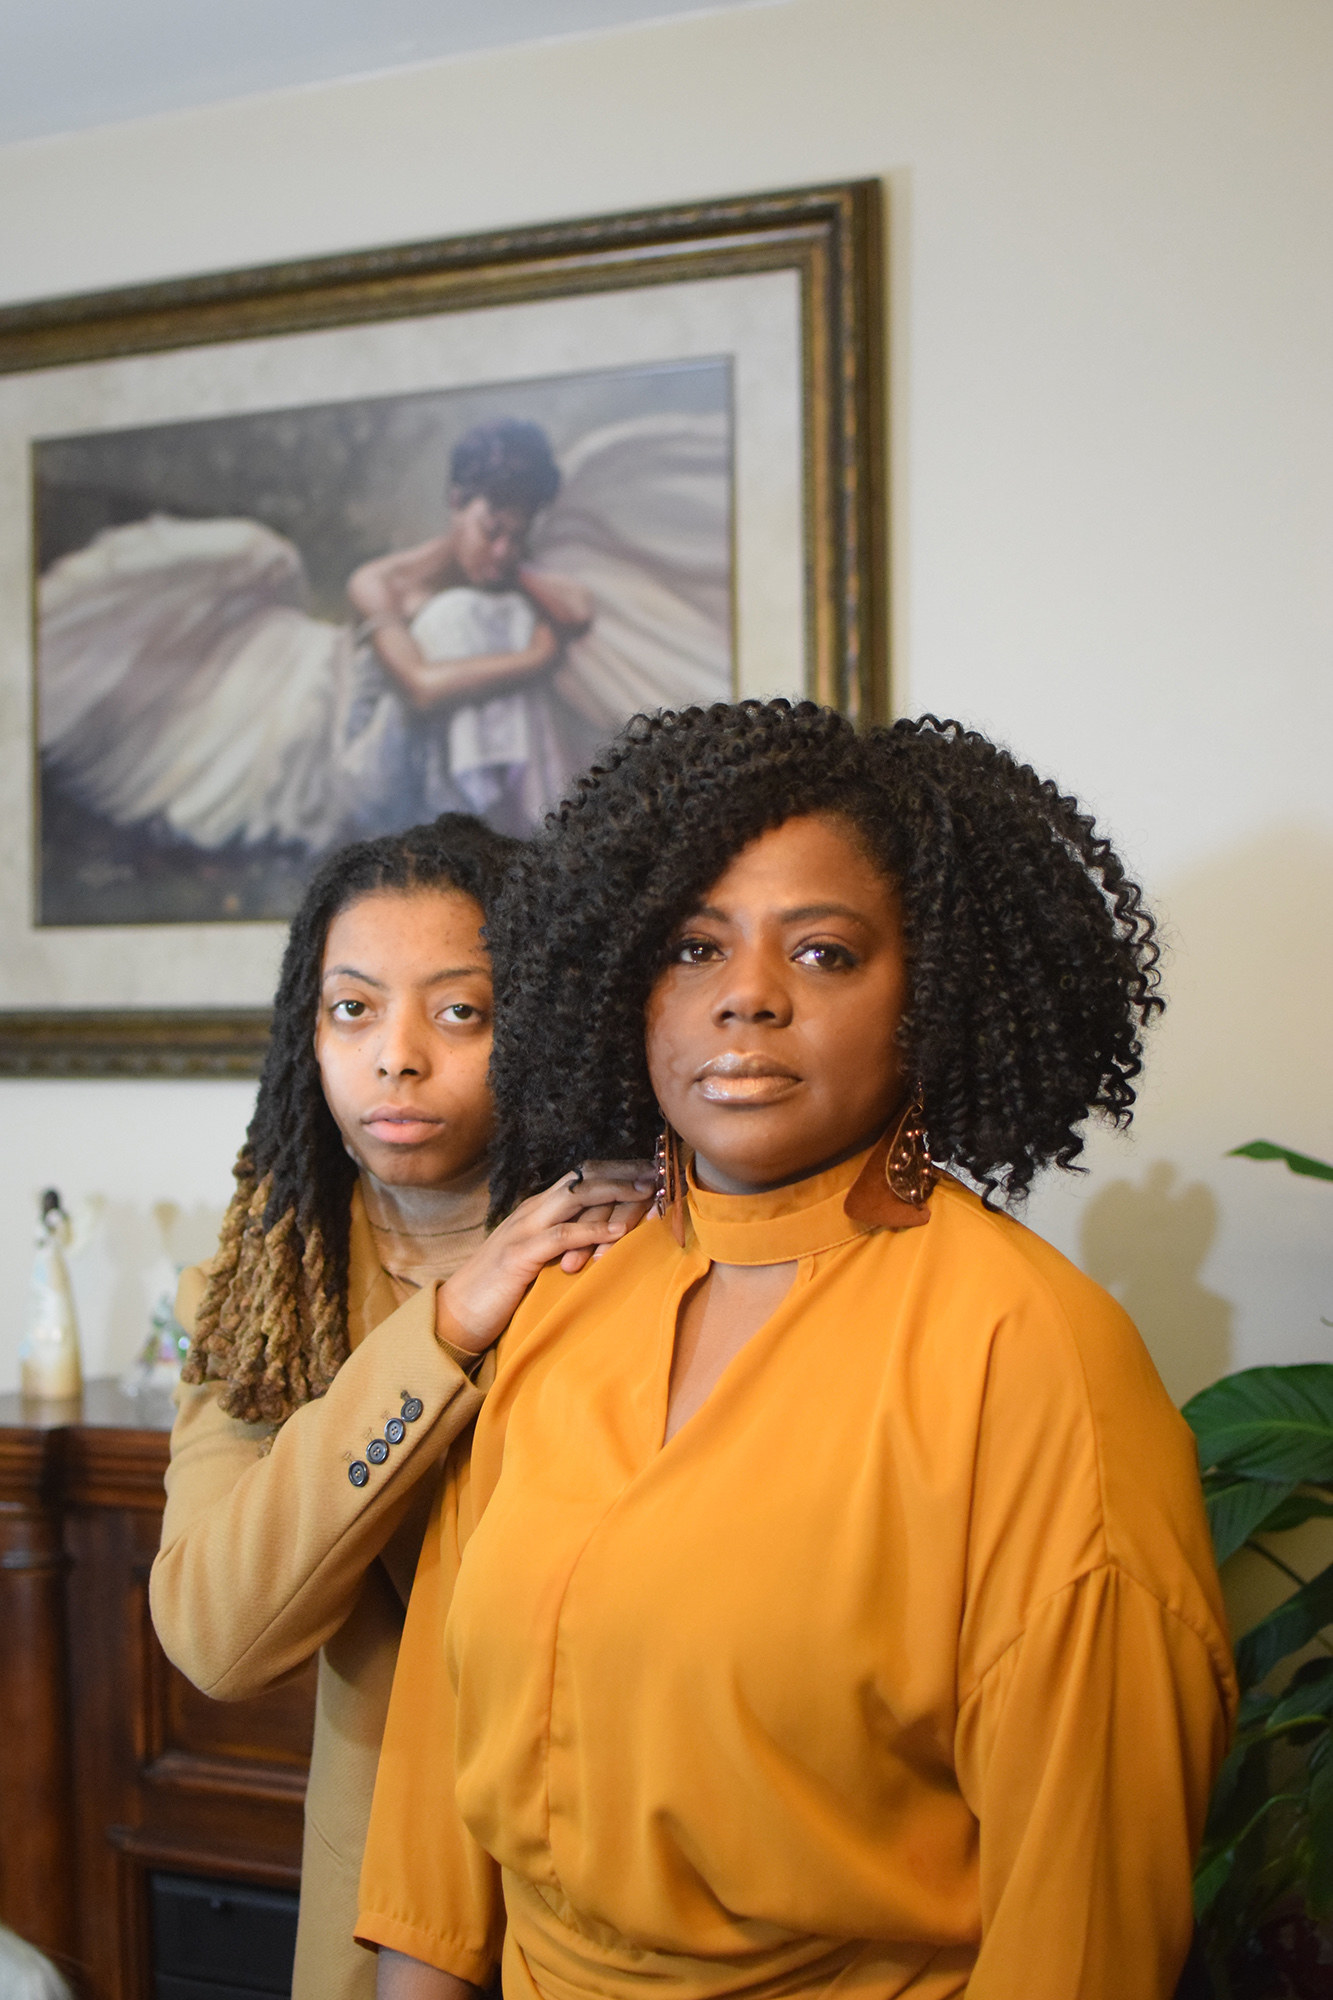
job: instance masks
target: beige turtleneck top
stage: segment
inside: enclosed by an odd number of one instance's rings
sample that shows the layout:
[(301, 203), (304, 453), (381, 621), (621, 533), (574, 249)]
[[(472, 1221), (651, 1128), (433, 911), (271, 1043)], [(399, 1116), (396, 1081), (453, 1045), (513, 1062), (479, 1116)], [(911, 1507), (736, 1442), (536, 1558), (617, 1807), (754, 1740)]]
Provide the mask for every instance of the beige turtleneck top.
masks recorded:
[(402, 1303), (425, 1284), (445, 1280), (483, 1244), (489, 1202), (486, 1159), (445, 1189), (391, 1187), (362, 1169), (360, 1193), (379, 1262)]

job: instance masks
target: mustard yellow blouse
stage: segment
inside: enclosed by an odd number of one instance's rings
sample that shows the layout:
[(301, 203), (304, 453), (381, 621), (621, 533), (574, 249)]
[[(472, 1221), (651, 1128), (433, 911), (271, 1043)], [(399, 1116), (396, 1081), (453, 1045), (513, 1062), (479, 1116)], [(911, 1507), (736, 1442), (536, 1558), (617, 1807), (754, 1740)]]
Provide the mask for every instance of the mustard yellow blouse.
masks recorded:
[[(1235, 1693), (1191, 1440), (1120, 1307), (1043, 1241), (948, 1180), (933, 1195), (928, 1225), (899, 1231), (858, 1227), (842, 1206), (860, 1159), (794, 1187), (755, 1198), (693, 1193), (686, 1247), (652, 1219), (580, 1277), (544, 1273), (505, 1337), (496, 1384), (478, 1419), (470, 1462), (456, 1451), (423, 1551), (401, 1648), (363, 1872), (358, 1934), (484, 1984), (503, 1949), (506, 2000), (812, 1996), (928, 2000), (1158, 2000), (1170, 1993), (1190, 1935), (1190, 1866)], [(800, 1260), (791, 1292), (672, 1441), (662, 1444), (677, 1309), (712, 1257), (732, 1264)]]

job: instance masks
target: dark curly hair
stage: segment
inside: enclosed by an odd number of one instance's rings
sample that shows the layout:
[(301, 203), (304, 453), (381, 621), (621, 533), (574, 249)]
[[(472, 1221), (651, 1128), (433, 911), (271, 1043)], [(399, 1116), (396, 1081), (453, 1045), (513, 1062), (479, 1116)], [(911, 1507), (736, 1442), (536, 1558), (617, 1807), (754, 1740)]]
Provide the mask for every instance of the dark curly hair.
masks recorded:
[(464, 505), (481, 495), (494, 507), (517, 508), (529, 514), (550, 503), (558, 490), (561, 478), (546, 433), (537, 424), (519, 419), (501, 419), (476, 425), (459, 440), (452, 453), (450, 463), (451, 499), (455, 505)]
[(274, 1024), (247, 1138), (234, 1168), (236, 1191), (227, 1212), (183, 1375), (185, 1381), (223, 1380), (221, 1407), (237, 1419), (278, 1423), (328, 1387), (348, 1352), (347, 1303), (350, 1200), (357, 1173), (324, 1096), (314, 1045), (325, 942), (333, 918), (361, 897), (380, 890), (459, 889), (489, 912), (505, 871), (523, 843), (494, 832), (473, 816), (450, 813), (399, 834), (354, 843), (329, 856), (312, 878), (291, 926), (274, 1003)]
[(511, 879), (490, 926), (498, 1018), (491, 1073), (499, 1132), (490, 1182), (497, 1215), (583, 1157), (643, 1156), (661, 1128), (644, 1054), (643, 1011), (674, 931), (745, 845), (793, 816), (817, 813), (841, 816), (902, 895), (910, 995), (898, 1033), (907, 1075), (921, 1086), (932, 1155), (993, 1195), (1022, 1198), (1042, 1165), (1072, 1166), (1084, 1144), (1077, 1128), (1092, 1110), (1129, 1123), (1145, 1025), (1160, 1008), (1154, 923), (1119, 858), (1075, 800), (979, 734), (931, 715), (859, 734), (842, 715), (809, 702), (746, 702), (636, 717), (556, 813)]

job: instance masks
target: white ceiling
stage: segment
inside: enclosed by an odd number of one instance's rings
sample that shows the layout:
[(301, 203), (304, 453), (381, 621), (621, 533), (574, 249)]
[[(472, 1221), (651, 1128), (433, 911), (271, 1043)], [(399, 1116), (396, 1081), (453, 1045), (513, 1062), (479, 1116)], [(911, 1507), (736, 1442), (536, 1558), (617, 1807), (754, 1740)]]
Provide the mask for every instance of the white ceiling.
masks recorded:
[(0, 0), (0, 143), (68, 132), (267, 91), (381, 71), (478, 50), (743, 5), (781, 4), (781, 0), (563, 0)]

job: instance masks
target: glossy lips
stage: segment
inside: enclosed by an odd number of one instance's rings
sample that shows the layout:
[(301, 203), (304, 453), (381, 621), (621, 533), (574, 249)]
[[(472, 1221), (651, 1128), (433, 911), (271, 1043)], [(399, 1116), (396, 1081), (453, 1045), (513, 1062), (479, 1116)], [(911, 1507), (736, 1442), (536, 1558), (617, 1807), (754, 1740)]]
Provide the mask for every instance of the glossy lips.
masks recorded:
[(364, 1115), (361, 1122), (366, 1131), (382, 1143), (403, 1145), (417, 1143), (435, 1136), (444, 1121), (403, 1105), (379, 1105)]
[(695, 1086), (709, 1102), (740, 1107), (769, 1105), (785, 1098), (802, 1081), (796, 1073), (770, 1056), (729, 1050), (709, 1061), (696, 1073)]

